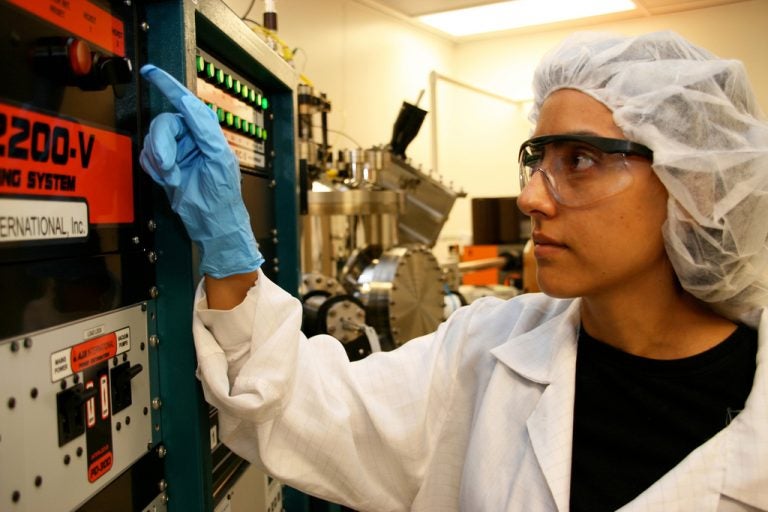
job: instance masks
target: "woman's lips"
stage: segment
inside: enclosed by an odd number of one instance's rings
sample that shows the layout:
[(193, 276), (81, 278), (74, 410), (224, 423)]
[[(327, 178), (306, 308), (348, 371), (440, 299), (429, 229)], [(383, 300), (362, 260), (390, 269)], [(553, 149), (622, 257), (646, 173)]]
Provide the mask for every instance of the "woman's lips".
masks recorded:
[(551, 257), (567, 249), (566, 245), (546, 235), (539, 233), (534, 233), (532, 237), (534, 244), (534, 254), (537, 259)]

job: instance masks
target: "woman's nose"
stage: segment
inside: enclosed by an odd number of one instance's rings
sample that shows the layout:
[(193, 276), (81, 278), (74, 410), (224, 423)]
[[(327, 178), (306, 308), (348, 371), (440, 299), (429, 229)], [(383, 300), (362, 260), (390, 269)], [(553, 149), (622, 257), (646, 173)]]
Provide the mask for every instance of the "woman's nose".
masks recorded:
[(556, 203), (548, 187), (547, 177), (543, 171), (539, 170), (534, 172), (530, 179), (523, 189), (518, 197), (517, 202), (518, 206), (523, 213), (529, 216), (532, 216), (537, 213), (547, 216), (551, 216), (555, 214), (556, 210)]

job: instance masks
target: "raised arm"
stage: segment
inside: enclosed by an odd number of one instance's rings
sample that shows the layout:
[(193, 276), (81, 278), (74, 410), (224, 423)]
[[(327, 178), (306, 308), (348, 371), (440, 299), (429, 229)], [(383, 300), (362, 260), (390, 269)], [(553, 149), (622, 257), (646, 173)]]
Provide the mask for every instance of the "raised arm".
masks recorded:
[(142, 76), (156, 87), (170, 102), (179, 114), (163, 113), (153, 119), (140, 156), (141, 165), (154, 181), (163, 187), (174, 211), (180, 216), (190, 237), (198, 246), (202, 255), (200, 270), (206, 277), (206, 287), (209, 309), (230, 309), (242, 302), (248, 290), (255, 282), (258, 269), (264, 261), (251, 229), (248, 213), (242, 200), (239, 165), (222, 132), (214, 113), (185, 87), (166, 72), (152, 65), (146, 65), (141, 70)]

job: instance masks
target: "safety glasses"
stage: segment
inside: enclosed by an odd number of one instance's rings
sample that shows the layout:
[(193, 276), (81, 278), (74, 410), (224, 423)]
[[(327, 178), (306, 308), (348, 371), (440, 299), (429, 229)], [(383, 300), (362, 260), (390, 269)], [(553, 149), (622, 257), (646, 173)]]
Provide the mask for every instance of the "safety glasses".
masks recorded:
[(646, 146), (627, 140), (584, 135), (567, 134), (542, 136), (530, 139), (522, 144), (519, 153), (520, 185), (522, 190), (529, 184), (536, 172), (540, 172), (545, 179), (548, 189), (558, 203), (570, 207), (585, 206), (601, 200), (623, 191), (631, 185), (633, 177), (629, 167), (628, 157), (637, 156), (652, 162), (654, 153)]

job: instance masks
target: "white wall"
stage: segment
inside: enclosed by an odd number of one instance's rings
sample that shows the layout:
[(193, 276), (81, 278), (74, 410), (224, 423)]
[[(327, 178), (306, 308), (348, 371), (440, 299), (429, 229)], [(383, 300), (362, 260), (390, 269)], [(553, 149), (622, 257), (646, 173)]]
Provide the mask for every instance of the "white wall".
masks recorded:
[[(431, 70), (509, 98), (529, 98), (532, 72), (541, 55), (571, 32), (563, 30), (493, 38), (456, 44), (354, 0), (278, 0), (279, 34), (290, 46), (301, 48), (295, 63), (334, 104), (329, 120), (330, 128), (346, 132), (364, 147), (389, 142), (392, 125), (402, 100), (413, 102), (421, 89), (427, 89)], [(437, 115), (438, 173), (470, 194), (457, 202), (441, 236), (445, 242), (471, 243), (470, 197), (509, 196), (517, 194), (516, 148), (528, 136), (527, 105), (510, 105), (442, 81), (437, 82), (437, 104), (407, 152), (415, 164), (423, 163), (426, 169), (432, 168), (430, 116)], [(672, 30), (721, 56), (744, 61), (763, 109), (768, 112), (768, 31), (765, 24), (768, 19), (768, 0), (751, 0), (724, 6), (668, 15), (596, 25), (583, 28), (633, 34), (657, 30)], [(251, 0), (228, 0), (229, 5), (242, 16)], [(332, 135), (330, 142), (337, 148), (353, 147), (347, 139)], [(250, 16), (260, 20), (263, 1), (256, 0)], [(444, 242), (434, 249), (440, 260), (445, 256)], [(431, 103), (428, 91), (419, 106), (427, 108)]]
[[(332, 103), (332, 111), (329, 117), (330, 128), (347, 133), (364, 148), (389, 143), (392, 133), (392, 126), (403, 101), (415, 102), (421, 90), (426, 90), (419, 106), (423, 108), (429, 104), (428, 75), (432, 70), (452, 74), (455, 51), (451, 42), (353, 0), (277, 0), (278, 35), (293, 48), (300, 48), (295, 57), (295, 67), (313, 82), (316, 92), (325, 92)], [(408, 149), (408, 156), (425, 164), (429, 154), (428, 126), (428, 122)], [(355, 145), (344, 137), (331, 133), (329, 139), (335, 149), (351, 148)], [(247, 10), (250, 0), (227, 0), (230, 7), (241, 17)], [(250, 16), (261, 22), (264, 2), (256, 0)]]

